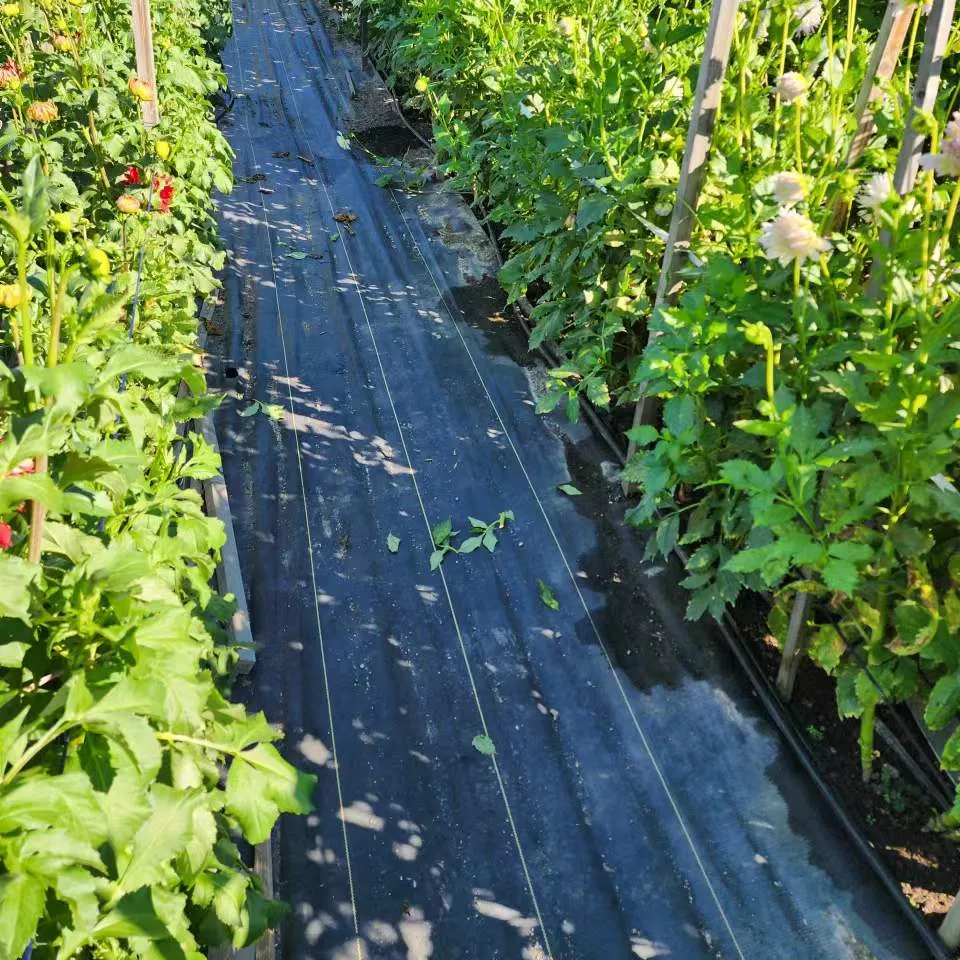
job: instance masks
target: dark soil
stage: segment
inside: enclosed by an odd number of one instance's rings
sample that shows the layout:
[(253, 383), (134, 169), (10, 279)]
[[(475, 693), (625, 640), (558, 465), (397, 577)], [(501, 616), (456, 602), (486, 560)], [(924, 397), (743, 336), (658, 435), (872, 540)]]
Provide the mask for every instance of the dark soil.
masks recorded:
[[(927, 829), (929, 818), (940, 810), (928, 791), (922, 789), (904, 762), (884, 740), (877, 735), (873, 777), (869, 785), (862, 781), (858, 741), (859, 725), (857, 720), (844, 720), (837, 717), (834, 680), (809, 660), (804, 660), (799, 670), (794, 696), (787, 708), (805, 740), (822, 775), (885, 862), (909, 901), (933, 928), (937, 927), (950, 905), (960, 883), (960, 844)], [(744, 639), (767, 678), (775, 681), (781, 652), (775, 640), (766, 633), (762, 617), (737, 610), (737, 619)], [(894, 730), (898, 719), (881, 707), (876, 716)], [(915, 757), (922, 762), (929, 758)]]

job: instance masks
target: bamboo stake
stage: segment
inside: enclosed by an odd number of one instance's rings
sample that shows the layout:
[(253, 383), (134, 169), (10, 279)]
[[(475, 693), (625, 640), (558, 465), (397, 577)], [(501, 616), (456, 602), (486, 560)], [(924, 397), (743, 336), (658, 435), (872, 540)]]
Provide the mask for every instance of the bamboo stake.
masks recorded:
[[(673, 301), (676, 294), (675, 275), (680, 255), (687, 252), (699, 196), (706, 173), (706, 165), (721, 97), (722, 87), (735, 25), (738, 0), (714, 0), (702, 58), (680, 174), (677, 197), (672, 216), (659, 277), (654, 312)], [(659, 405), (654, 397), (643, 397), (639, 400), (635, 409), (633, 423), (634, 427), (654, 421)], [(628, 449), (628, 460), (636, 452), (636, 445), (631, 439)], [(648, 333), (647, 346), (654, 340), (653, 333)]]
[(135, 47), (137, 75), (139, 79), (148, 83), (153, 91), (153, 100), (141, 101), (141, 110), (142, 122), (147, 129), (157, 125), (160, 119), (154, 55), (152, 23), (149, 0), (131, 0), (132, 26)]

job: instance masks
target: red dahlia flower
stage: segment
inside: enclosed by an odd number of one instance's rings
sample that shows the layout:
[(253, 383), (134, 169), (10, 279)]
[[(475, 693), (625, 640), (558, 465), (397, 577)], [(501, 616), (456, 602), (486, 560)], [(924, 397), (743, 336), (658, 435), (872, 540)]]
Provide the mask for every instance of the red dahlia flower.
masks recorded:
[(154, 177), (153, 184), (153, 189), (157, 197), (156, 208), (159, 213), (168, 213), (175, 193), (175, 189), (171, 177), (166, 174), (160, 174)]
[(142, 183), (142, 177), (139, 169), (135, 166), (132, 165), (127, 167), (122, 179), (122, 183), (127, 186), (134, 186)]
[(13, 539), (13, 534), (12, 529), (9, 524), (4, 523), (0, 523), (0, 549), (5, 550), (9, 549), (12, 545)]

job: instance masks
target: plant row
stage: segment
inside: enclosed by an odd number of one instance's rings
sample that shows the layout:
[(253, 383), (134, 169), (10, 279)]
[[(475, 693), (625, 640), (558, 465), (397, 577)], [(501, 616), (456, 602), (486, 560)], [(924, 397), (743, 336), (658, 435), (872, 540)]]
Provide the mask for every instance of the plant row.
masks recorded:
[[(0, 959), (89, 957), (202, 958), (214, 944), (253, 942), (277, 919), (279, 910), (245, 864), (243, 846), (264, 841), (281, 811), (308, 811), (313, 779), (297, 773), (273, 746), (278, 732), (228, 699), (228, 672), (235, 655), (225, 631), (232, 605), (210, 587), (224, 530), (204, 512), (197, 484), (218, 471), (218, 458), (189, 425), (215, 405), (196, 362), (198, 302), (214, 290), (223, 255), (217, 248), (211, 193), (231, 189), (231, 153), (214, 122), (211, 100), (225, 80), (214, 58), (226, 36), (230, 10), (222, 0), (155, 0), (153, 7), (158, 90), (135, 73), (130, 7), (126, 0), (27, 0), (0, 5), (0, 740)], [(148, 131), (141, 122), (141, 104), (159, 99), (162, 123)]]
[[(809, 596), (807, 654), (835, 677), (839, 715), (859, 718), (863, 776), (872, 774), (874, 715), (879, 703), (919, 702), (934, 729), (954, 722), (960, 712), (960, 344), (956, 215), (960, 191), (957, 26), (950, 36), (936, 108), (913, 119), (927, 146), (915, 187), (898, 197), (892, 183), (923, 45), (926, 12), (914, 5), (901, 62), (870, 102), (875, 124), (861, 154), (853, 151), (858, 119), (854, 110), (884, 7), (878, 3), (741, 2), (716, 130), (680, 289), (672, 303), (653, 309), (711, 4), (651, 2), (379, 0), (370, 6), (374, 53), (415, 105), (431, 111), (442, 169), (486, 207), (512, 254), (500, 276), (510, 295), (534, 300), (532, 345), (553, 341), (565, 357), (540, 411), (563, 405), (576, 418), (580, 393), (599, 406), (631, 408), (641, 395), (657, 399), (661, 415), (628, 433), (638, 450), (623, 475), (641, 494), (628, 519), (651, 532), (649, 554), (687, 550), (688, 617), (720, 616), (748, 590), (772, 594), (771, 633), (783, 642), (797, 593)], [(942, 763), (960, 770), (960, 732), (948, 740)], [(940, 825), (960, 824), (960, 804)]]

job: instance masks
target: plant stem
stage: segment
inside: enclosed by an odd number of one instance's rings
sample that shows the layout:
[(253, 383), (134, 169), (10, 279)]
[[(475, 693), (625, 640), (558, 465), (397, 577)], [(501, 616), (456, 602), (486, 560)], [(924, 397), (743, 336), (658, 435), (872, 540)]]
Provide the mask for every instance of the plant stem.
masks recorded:
[(922, 4), (918, 3), (916, 4), (910, 35), (905, 63), (904, 87), (906, 99), (909, 101), (911, 97), (911, 67), (919, 24), (922, 13)]
[[(786, 60), (789, 37), (790, 14), (788, 10), (784, 10), (784, 22), (781, 41), (780, 57), (778, 67), (778, 79), (783, 76), (786, 66)], [(776, 150), (776, 143), (780, 127), (782, 105), (780, 93), (778, 92), (775, 99), (773, 132), (774, 150)]]
[(805, 303), (805, 299), (801, 299), (801, 265), (799, 259), (794, 260), (793, 279), (794, 305), (798, 312), (797, 326), (798, 340), (798, 360), (802, 361), (806, 353)]
[(799, 98), (794, 105), (794, 122), (795, 154), (796, 158), (797, 172), (803, 173), (802, 144), (801, 134), (802, 132), (802, 98)]
[(960, 200), (960, 178), (955, 183), (952, 193), (948, 211), (944, 223), (939, 244), (940, 254), (945, 253), (949, 246), (950, 238), (950, 234), (954, 221)]
[(860, 730), (859, 739), (862, 777), (864, 783), (868, 783), (872, 775), (874, 746), (875, 718), (876, 704), (871, 703), (864, 706), (860, 721)]
[(29, 301), (29, 287), (27, 281), (27, 241), (18, 242), (17, 259), (17, 272), (20, 297), (19, 311), (20, 323), (20, 330), (22, 337), (22, 352), (25, 365), (32, 366), (34, 362), (32, 319)]
[(857, 0), (848, 0), (846, 43), (843, 68), (844, 77), (848, 73), (852, 54), (854, 37), (856, 22)]
[(8, 785), (30, 762), (36, 756), (66, 730), (71, 725), (61, 719), (35, 742), (33, 746), (24, 752), (16, 763), (12, 765), (9, 771), (0, 781), (0, 785)]

